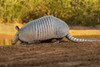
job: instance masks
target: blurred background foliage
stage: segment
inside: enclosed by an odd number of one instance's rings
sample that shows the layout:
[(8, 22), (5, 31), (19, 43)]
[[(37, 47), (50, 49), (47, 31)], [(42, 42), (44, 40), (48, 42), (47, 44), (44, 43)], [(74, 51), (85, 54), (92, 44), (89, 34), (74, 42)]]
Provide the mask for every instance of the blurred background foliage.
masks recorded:
[(90, 26), (94, 26), (98, 24), (100, 24), (100, 0), (0, 0), (0, 23), (26, 23), (37, 18), (47, 15), (52, 15), (57, 17), (63, 20), (69, 24), (70, 25), (77, 25)]

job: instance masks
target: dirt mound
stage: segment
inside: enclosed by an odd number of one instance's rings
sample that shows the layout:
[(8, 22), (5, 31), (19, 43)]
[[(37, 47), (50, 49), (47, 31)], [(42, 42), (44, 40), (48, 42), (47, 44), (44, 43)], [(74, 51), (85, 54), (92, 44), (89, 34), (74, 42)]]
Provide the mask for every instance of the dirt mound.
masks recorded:
[[(76, 43), (69, 41), (65, 40), (65, 42), (59, 43), (46, 43), (38, 44), (22, 45), (6, 46), (4, 46), (0, 47), (0, 67), (99, 67), (100, 65), (100, 42), (90, 42), (80, 43)], [(100, 39), (100, 36), (84, 36), (82, 37), (79, 38), (85, 38)]]

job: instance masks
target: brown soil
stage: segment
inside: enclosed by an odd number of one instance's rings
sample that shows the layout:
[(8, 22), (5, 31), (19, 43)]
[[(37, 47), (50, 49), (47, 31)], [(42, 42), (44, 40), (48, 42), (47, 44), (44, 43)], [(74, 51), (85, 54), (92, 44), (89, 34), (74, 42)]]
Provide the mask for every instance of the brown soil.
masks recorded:
[[(4, 46), (0, 47), (0, 67), (100, 67), (100, 42), (91, 42), (77, 43), (69, 41), (65, 39), (64, 38), (64, 42), (60, 43), (46, 43), (38, 44), (22, 45), (6, 46)], [(100, 39), (100, 36), (77, 36), (75, 37), (81, 38), (96, 39)]]

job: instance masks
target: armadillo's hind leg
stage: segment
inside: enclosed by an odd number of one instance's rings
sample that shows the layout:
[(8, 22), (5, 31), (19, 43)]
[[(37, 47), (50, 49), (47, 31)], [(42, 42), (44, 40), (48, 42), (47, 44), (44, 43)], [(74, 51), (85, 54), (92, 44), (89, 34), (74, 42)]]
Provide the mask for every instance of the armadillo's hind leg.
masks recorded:
[(46, 40), (40, 42), (42, 43), (60, 43), (63, 38), (51, 38), (53, 39), (50, 39)]
[(56, 38), (56, 41), (53, 43), (60, 43), (63, 38)]

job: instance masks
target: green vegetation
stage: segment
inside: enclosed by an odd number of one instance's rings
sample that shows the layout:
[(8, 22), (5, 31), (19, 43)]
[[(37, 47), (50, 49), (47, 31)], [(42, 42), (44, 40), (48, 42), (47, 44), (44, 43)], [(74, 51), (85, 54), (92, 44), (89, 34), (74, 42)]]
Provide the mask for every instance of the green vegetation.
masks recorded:
[(40, 17), (47, 15), (52, 15), (57, 17), (67, 22), (68, 24), (73, 25), (81, 25), (90, 26), (94, 26), (98, 24), (100, 24), (100, 0), (0, 0), (0, 23), (16, 23), (14, 22), (21, 23), (25, 23)]

